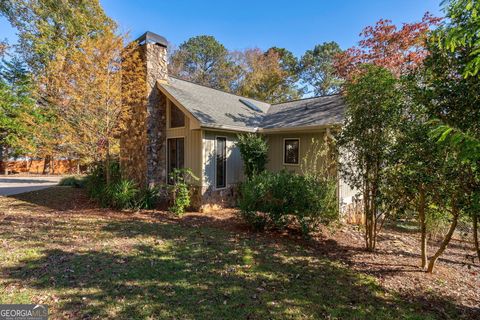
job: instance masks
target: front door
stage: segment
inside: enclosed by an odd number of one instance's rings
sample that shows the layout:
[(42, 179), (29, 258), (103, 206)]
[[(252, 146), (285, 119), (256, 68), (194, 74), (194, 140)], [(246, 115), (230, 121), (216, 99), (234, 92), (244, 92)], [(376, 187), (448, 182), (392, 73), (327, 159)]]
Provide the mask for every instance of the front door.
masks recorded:
[(171, 178), (171, 174), (174, 169), (180, 169), (184, 168), (184, 138), (172, 138), (167, 140), (168, 156), (167, 162), (168, 166), (168, 182), (173, 184), (173, 180)]

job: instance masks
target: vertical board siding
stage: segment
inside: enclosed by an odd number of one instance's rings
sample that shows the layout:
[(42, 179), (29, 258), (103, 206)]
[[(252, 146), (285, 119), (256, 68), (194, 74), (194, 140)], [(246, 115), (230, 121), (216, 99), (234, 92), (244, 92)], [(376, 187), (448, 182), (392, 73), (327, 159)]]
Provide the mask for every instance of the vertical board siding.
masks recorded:
[(239, 150), (236, 144), (236, 133), (231, 133), (212, 131), (203, 131), (203, 145), (202, 178), (202, 186), (207, 187), (215, 187), (215, 170), (216, 166), (215, 161), (215, 153), (216, 137), (226, 137), (227, 151), (226, 158), (227, 156), (226, 167), (226, 178), (227, 186), (241, 182), (243, 178), (243, 164)]
[[(167, 128), (167, 138), (175, 138), (184, 137), (184, 150), (185, 158), (184, 160), (185, 168), (190, 168), (197, 177), (201, 178), (202, 172), (201, 149), (202, 143), (202, 133), (200, 129), (196, 129), (194, 130), (190, 129), (191, 121), (186, 115), (185, 122), (185, 127), (177, 128)], [(169, 102), (167, 110), (167, 124), (171, 123), (170, 122), (170, 102)]]
[[(300, 174), (302, 173), (302, 165), (307, 154), (312, 148), (312, 139), (320, 140), (323, 141), (325, 133), (323, 130), (318, 132), (308, 133), (292, 133), (270, 134), (265, 136), (268, 142), (269, 147), (268, 154), (267, 170), (275, 172), (285, 169)], [(299, 164), (284, 164), (284, 139), (299, 139), (300, 143), (299, 148)]]

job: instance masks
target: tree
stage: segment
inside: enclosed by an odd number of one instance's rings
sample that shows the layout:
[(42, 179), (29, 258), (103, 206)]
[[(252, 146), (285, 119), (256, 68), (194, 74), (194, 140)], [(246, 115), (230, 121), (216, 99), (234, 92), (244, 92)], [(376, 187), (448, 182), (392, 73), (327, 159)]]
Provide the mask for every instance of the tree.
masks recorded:
[(376, 237), (385, 216), (383, 192), (385, 185), (385, 170), (388, 160), (388, 154), (392, 146), (394, 133), (392, 129), (393, 125), (398, 119), (398, 113), (399, 93), (397, 87), (397, 80), (391, 72), (383, 68), (372, 65), (364, 65), (361, 72), (346, 83), (346, 118), (344, 126), (338, 137), (338, 144), (341, 155), (341, 171), (345, 179), (353, 189), (360, 190), (363, 198), (363, 208), (365, 220), (365, 242), (367, 250), (374, 250), (376, 245)]
[(178, 50), (174, 51), (170, 58), (169, 69), (170, 74), (183, 79), (214, 88), (224, 90), (230, 90), (238, 70), (232, 59), (228, 50), (212, 36), (203, 35), (190, 38), (179, 46)]
[(429, 134), (433, 127), (423, 95), (422, 86), (423, 80), (419, 71), (403, 78), (398, 82), (401, 89), (401, 97), (399, 101), (399, 107), (401, 111), (397, 122), (393, 124), (395, 132), (395, 139), (389, 157), (389, 162), (386, 168), (386, 186), (385, 196), (390, 208), (400, 215), (410, 218), (414, 217), (418, 221), (421, 233), (421, 267), (426, 270), (428, 261), (427, 244), (428, 222), (436, 216), (437, 205), (436, 201), (440, 196), (443, 186), (444, 178), (441, 174), (445, 158), (448, 154), (444, 148), (434, 142)]
[(34, 106), (34, 101), (31, 94), (31, 88), (32, 84), (30, 76), (26, 70), (24, 65), (18, 58), (14, 57), (8, 61), (4, 60), (0, 66), (0, 146), (2, 150), (2, 157), (5, 159), (23, 153), (28, 152), (32, 149), (31, 128), (25, 121), (27, 115), (32, 114)]
[[(139, 51), (134, 43), (124, 49), (123, 45), (124, 37), (108, 32), (96, 37), (84, 39), (75, 52), (59, 52), (54, 60), (50, 63), (42, 80), (42, 87), (46, 90), (41, 94), (47, 98), (47, 102), (54, 110), (64, 125), (63, 130), (67, 148), (73, 153), (89, 161), (104, 161), (106, 169), (106, 182), (110, 183), (109, 171), (112, 154), (118, 152), (118, 138), (129, 115), (129, 109), (122, 102), (123, 97), (131, 98), (140, 94), (145, 94), (146, 86), (141, 77), (142, 65)], [(122, 76), (130, 76), (129, 80), (124, 78), (130, 85), (122, 87)], [(128, 74), (121, 73), (124, 69)]]
[(257, 48), (246, 50), (243, 54), (243, 62), (242, 64), (243, 76), (239, 86), (238, 94), (263, 101), (273, 103), (277, 103), (300, 98), (303, 93), (303, 89), (298, 87), (299, 73), (298, 61), (293, 54), (285, 49), (272, 48), (264, 52)]
[(480, 112), (478, 105), (480, 98), (480, 57), (478, 28), (480, 24), (478, 13), (480, 4), (475, 1), (458, 0), (447, 2), (446, 14), (448, 18), (438, 29), (433, 32), (428, 42), (429, 54), (425, 61), (426, 93), (430, 99), (429, 108), (431, 116), (438, 124), (431, 134), (439, 143), (448, 144), (458, 155), (458, 161), (470, 167), (464, 181), (470, 181), (467, 193), (471, 196), (463, 205), (471, 217), (474, 231), (473, 237), (479, 261), (480, 261), (480, 250), (478, 242), (478, 223), (480, 207)]
[(315, 46), (312, 50), (307, 50), (300, 60), (301, 70), (301, 77), (302, 81), (312, 88), (315, 95), (326, 95), (340, 92), (340, 87), (343, 81), (338, 76), (334, 64), (335, 59), (342, 51), (336, 42), (326, 42)]
[(443, 164), (440, 168), (439, 174), (441, 177), (441, 186), (436, 186), (438, 189), (435, 204), (442, 210), (448, 214), (451, 222), (448, 230), (440, 244), (440, 246), (434, 254), (430, 257), (427, 269), (429, 273), (433, 272), (434, 267), (438, 259), (443, 253), (449, 244), (451, 240), (461, 216), (468, 213), (469, 203), (472, 197), (473, 190), (472, 185), (471, 174), (468, 165), (463, 164), (458, 153), (453, 150), (452, 151), (447, 144), (443, 146), (447, 150)]
[(406, 23), (399, 29), (389, 20), (382, 19), (377, 22), (375, 26), (368, 26), (359, 34), (362, 38), (359, 42), (359, 46), (350, 48), (339, 55), (335, 63), (336, 69), (340, 76), (347, 78), (353, 76), (360, 70), (362, 65), (368, 63), (383, 67), (389, 70), (396, 76), (407, 74), (421, 65), (428, 52), (425, 47), (425, 41), (431, 28), (439, 24), (441, 19), (426, 13), (420, 22), (410, 23)]
[[(30, 125), (35, 141), (35, 148), (34, 153), (40, 154), (47, 159), (52, 159), (54, 154), (61, 153), (69, 153), (65, 149), (65, 123), (57, 113), (58, 109), (48, 102), (53, 96), (44, 96), (45, 92), (53, 93), (57, 89), (45, 87), (51, 81), (44, 81), (47, 75), (50, 62), (56, 59), (59, 54), (67, 55), (76, 53), (85, 39), (99, 36), (115, 28), (115, 22), (106, 16), (98, 1), (93, 0), (56, 1), (48, 0), (0, 0), (0, 14), (4, 15), (17, 30), (19, 38), (19, 44), (15, 46), (19, 54), (27, 64), (33, 79), (32, 91), (35, 95), (36, 105), (33, 113), (25, 117), (24, 121)], [(62, 97), (58, 97), (52, 100), (60, 101)], [(41, 125), (36, 126), (38, 120)], [(63, 69), (57, 72), (64, 73)]]
[(480, 2), (473, 0), (447, 0), (447, 16), (450, 22), (439, 29), (434, 38), (440, 46), (448, 50), (453, 51), (464, 48), (468, 48), (468, 60), (465, 67), (462, 72), (465, 77), (474, 76), (480, 73), (480, 44), (478, 31), (480, 27)]
[(93, 37), (100, 34), (104, 31), (115, 27), (114, 21), (107, 17), (97, 0), (82, 0), (66, 1), (44, 0), (0, 0), (0, 11), (18, 31), (19, 40), (18, 51), (35, 74), (40, 74), (41, 70), (55, 57), (57, 50), (70, 49), (76, 49), (84, 37)]

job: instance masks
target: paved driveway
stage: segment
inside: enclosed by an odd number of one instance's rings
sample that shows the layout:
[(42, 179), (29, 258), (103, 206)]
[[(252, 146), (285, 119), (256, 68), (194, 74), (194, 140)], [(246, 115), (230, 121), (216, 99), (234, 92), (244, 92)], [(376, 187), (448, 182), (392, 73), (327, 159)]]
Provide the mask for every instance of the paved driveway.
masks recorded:
[(57, 185), (62, 177), (58, 176), (35, 176), (31, 177), (27, 176), (20, 177), (0, 176), (0, 196), (12, 195), (27, 192), (44, 189), (53, 186)]

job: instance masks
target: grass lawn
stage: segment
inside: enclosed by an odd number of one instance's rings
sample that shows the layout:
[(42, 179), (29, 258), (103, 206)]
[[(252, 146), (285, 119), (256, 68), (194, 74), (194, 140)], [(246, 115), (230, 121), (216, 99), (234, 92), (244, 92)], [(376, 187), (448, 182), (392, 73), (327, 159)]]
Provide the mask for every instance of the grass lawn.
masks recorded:
[(10, 198), (0, 198), (0, 303), (44, 303), (49, 305), (51, 318), (181, 319), (432, 319), (458, 316), (453, 305), (440, 313), (424, 307), (419, 298), (404, 299), (400, 294), (388, 291), (379, 286), (373, 277), (353, 271), (340, 261), (323, 256), (298, 242), (250, 232), (246, 230), (224, 227), (228, 222), (206, 215), (188, 215), (180, 219), (162, 212), (125, 213), (96, 208), (87, 202), (81, 190), (67, 187), (57, 187)]

